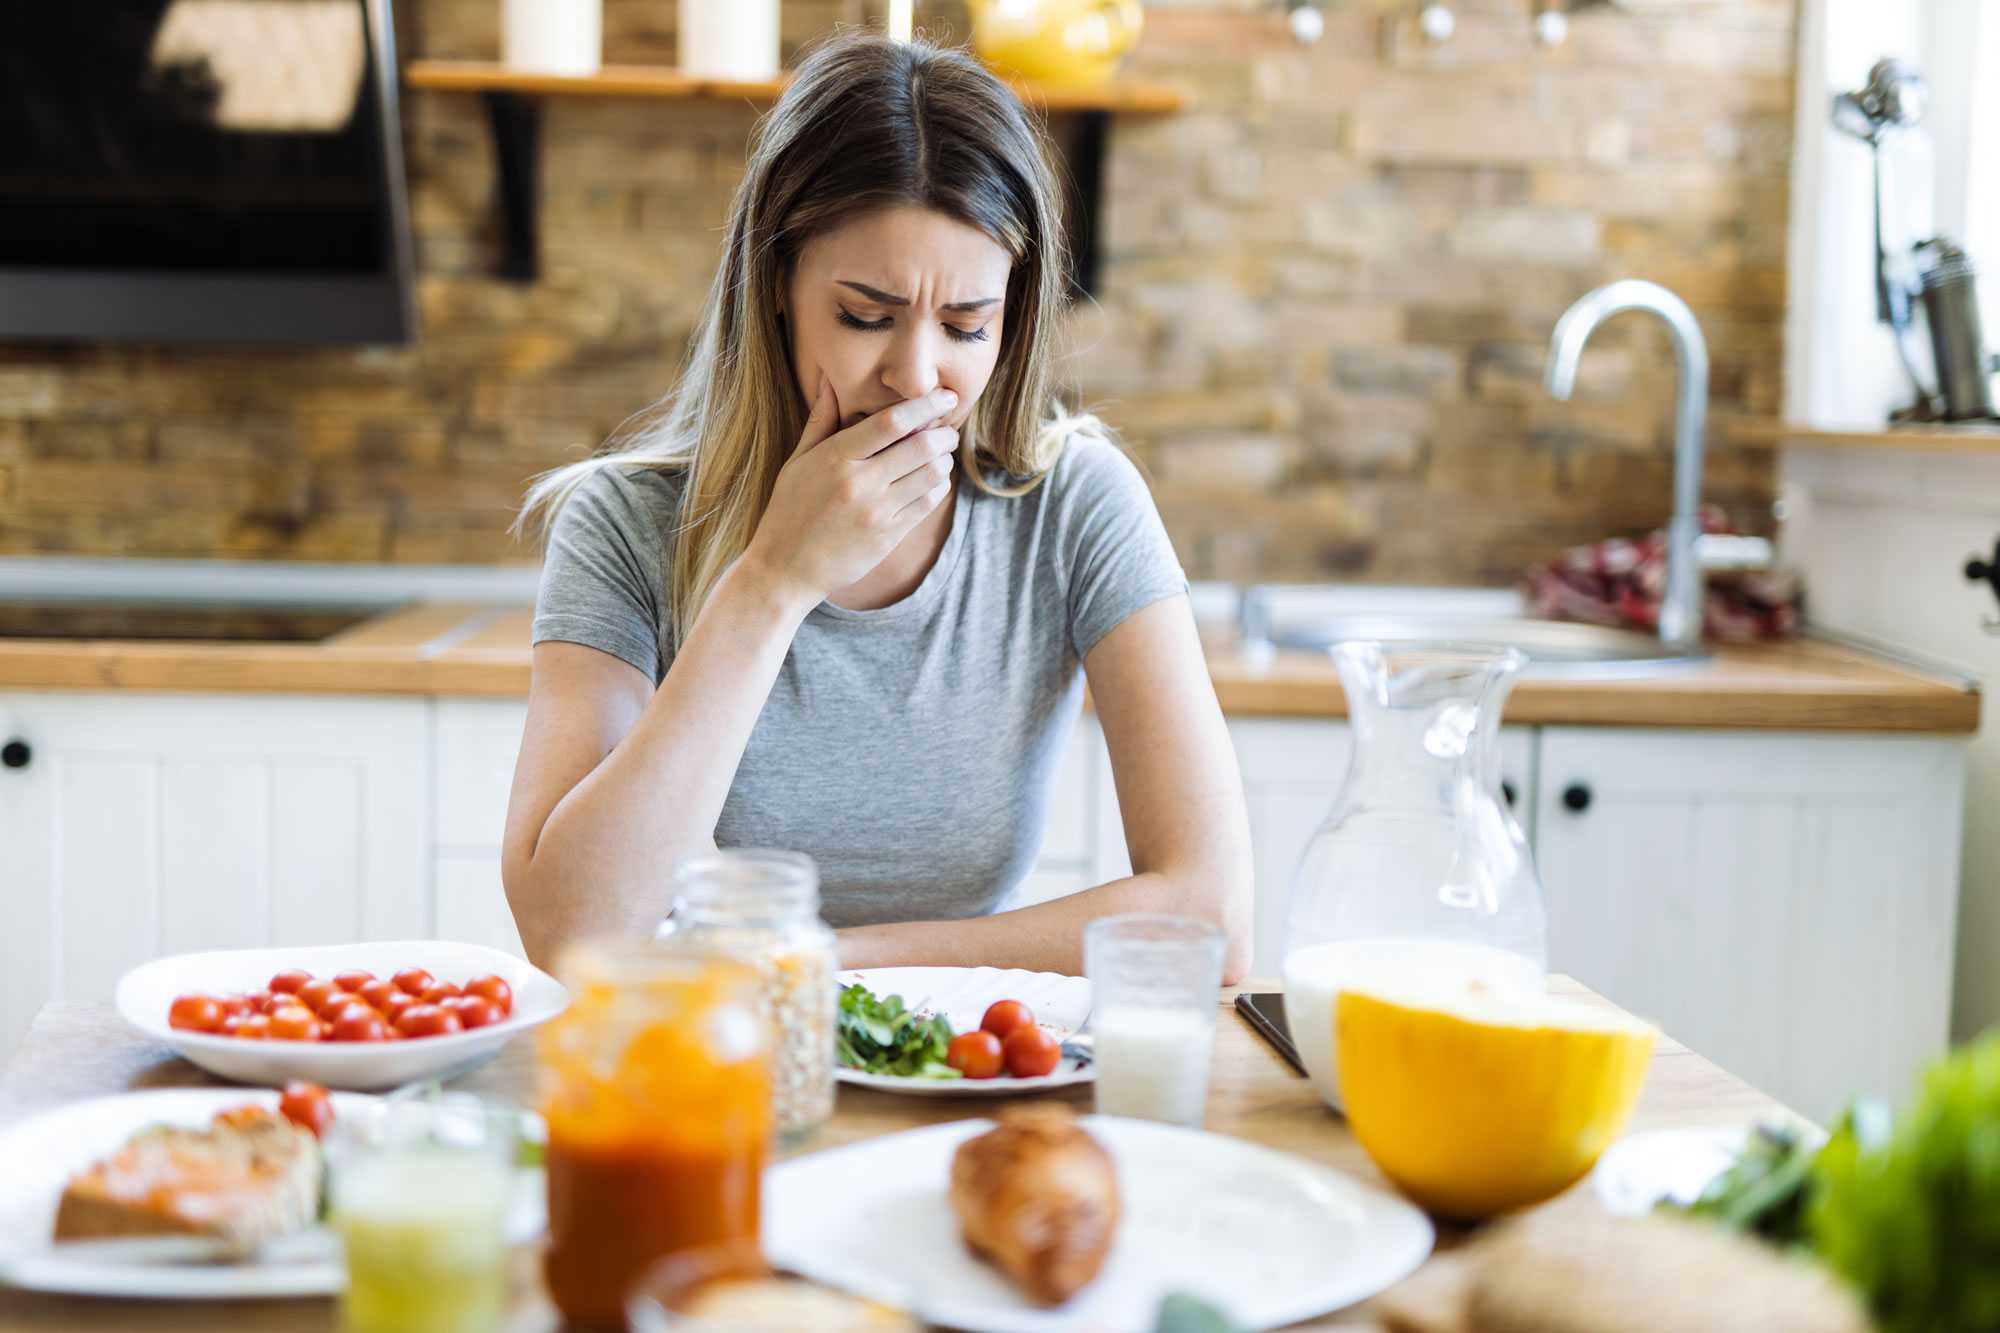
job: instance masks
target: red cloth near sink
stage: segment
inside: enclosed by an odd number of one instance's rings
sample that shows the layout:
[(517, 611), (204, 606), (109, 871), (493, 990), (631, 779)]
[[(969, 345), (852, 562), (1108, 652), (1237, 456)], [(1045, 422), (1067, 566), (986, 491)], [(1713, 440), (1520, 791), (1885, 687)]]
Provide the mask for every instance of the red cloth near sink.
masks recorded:
[[(1666, 536), (1662, 530), (1636, 540), (1617, 538), (1570, 548), (1550, 564), (1528, 573), (1522, 591), (1530, 615), (1656, 632), (1666, 583)], [(1745, 642), (1782, 638), (1798, 632), (1803, 600), (1802, 582), (1794, 570), (1719, 570), (1708, 575), (1703, 620), (1703, 638), (1722, 641)], [(1730, 531), (1719, 510), (1705, 509), (1702, 518), (1705, 533), (1726, 534)]]

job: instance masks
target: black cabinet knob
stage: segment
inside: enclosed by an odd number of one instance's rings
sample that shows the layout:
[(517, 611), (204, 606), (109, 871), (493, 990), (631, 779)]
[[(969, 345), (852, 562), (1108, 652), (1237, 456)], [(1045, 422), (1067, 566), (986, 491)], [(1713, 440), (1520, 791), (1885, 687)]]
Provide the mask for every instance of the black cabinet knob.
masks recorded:
[(1566, 809), (1574, 813), (1581, 813), (1587, 810), (1592, 803), (1593, 795), (1589, 786), (1581, 782), (1568, 785), (1561, 794), (1561, 800)]
[(32, 757), (32, 751), (28, 743), (17, 738), (8, 740), (4, 745), (0, 745), (0, 764), (10, 769), (21, 769), (28, 766)]
[(1515, 784), (1510, 780), (1503, 780), (1501, 787), (1502, 795), (1508, 807), (1513, 808), (1518, 804), (1518, 790)]

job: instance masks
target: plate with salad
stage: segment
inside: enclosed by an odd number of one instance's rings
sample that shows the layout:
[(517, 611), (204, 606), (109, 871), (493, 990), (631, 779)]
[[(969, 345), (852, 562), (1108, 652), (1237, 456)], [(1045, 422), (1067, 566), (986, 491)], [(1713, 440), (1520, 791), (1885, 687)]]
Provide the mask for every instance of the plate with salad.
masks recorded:
[(1085, 1027), (1092, 1003), (1088, 980), (1054, 973), (998, 968), (902, 967), (844, 971), (836, 976), (841, 987), (836, 1024), (837, 1074), (841, 1082), (916, 1095), (1012, 1095), (1091, 1082), (1096, 1076), (1087, 1043), (1069, 1040)]

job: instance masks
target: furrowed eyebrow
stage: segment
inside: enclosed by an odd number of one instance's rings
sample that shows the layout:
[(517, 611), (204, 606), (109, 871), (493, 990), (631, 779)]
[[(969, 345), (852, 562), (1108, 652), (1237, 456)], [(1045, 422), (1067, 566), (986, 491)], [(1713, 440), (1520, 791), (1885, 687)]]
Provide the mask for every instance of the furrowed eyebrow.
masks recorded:
[[(870, 300), (883, 305), (901, 307), (910, 305), (909, 298), (888, 293), (862, 283), (838, 279), (840, 285), (850, 288)], [(944, 306), (944, 310), (956, 313), (974, 312), (998, 303), (999, 298), (982, 298), (974, 300), (951, 303)]]

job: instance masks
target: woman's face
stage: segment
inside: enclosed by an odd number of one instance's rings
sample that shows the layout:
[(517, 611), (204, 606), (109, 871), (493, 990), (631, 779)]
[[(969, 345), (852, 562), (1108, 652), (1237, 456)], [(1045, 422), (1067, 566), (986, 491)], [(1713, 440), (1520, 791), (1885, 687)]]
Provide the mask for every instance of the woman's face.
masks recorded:
[(983, 232), (940, 213), (910, 204), (876, 210), (813, 238), (800, 252), (785, 290), (783, 308), (800, 392), (809, 404), (823, 375), (832, 383), (844, 428), (896, 403), (944, 387), (955, 391), (959, 402), (945, 423), (962, 426), (993, 372), (1000, 345), (1010, 260), (1006, 251)]

